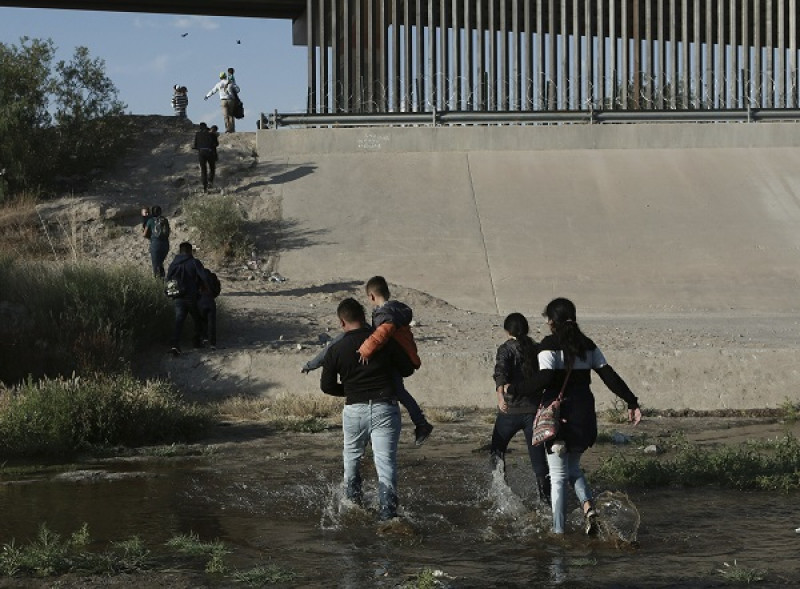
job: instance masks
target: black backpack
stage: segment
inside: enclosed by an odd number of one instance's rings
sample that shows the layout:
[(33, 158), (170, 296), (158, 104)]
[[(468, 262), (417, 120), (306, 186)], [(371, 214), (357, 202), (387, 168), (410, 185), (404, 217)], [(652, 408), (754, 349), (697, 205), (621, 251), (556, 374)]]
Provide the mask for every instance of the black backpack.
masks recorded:
[(218, 297), (221, 291), (221, 285), (220, 281), (218, 277), (215, 273), (210, 270), (207, 270), (207, 279), (211, 292), (211, 293), (214, 298)]
[(170, 232), (170, 226), (168, 220), (162, 216), (158, 216), (153, 219), (153, 225), (151, 233), (151, 238), (164, 239), (168, 239)]
[(165, 286), (165, 294), (171, 298), (181, 298), (185, 296), (187, 292), (186, 281), (186, 273), (185, 264), (179, 264), (176, 268), (172, 275), (172, 278), (166, 281)]

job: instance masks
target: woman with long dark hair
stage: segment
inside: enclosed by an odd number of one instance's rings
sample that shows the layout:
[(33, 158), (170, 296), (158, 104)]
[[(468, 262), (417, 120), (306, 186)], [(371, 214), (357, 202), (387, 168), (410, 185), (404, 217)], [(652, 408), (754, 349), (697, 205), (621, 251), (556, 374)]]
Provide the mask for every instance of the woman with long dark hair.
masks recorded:
[(565, 532), (567, 482), (572, 485), (582, 506), (585, 517), (584, 532), (591, 533), (595, 527), (596, 516), (593, 507), (591, 490), (581, 469), (580, 462), (583, 452), (595, 443), (597, 436), (597, 421), (594, 396), (590, 387), (592, 370), (596, 373), (610, 390), (627, 403), (629, 421), (635, 425), (641, 421), (641, 411), (636, 397), (625, 382), (608, 363), (597, 345), (581, 331), (577, 322), (575, 305), (565, 297), (550, 301), (543, 314), (552, 332), (540, 342), (538, 357), (539, 371), (518, 386), (513, 383), (506, 388), (507, 392), (519, 395), (536, 396), (542, 391), (542, 404), (547, 405), (557, 398), (566, 380), (561, 408), (561, 426), (556, 439), (545, 444), (552, 488), (551, 497), (554, 533), (561, 534)]
[(503, 327), (509, 338), (498, 347), (494, 372), (493, 376), (496, 388), (498, 411), (493, 429), (490, 452), (493, 467), (505, 467), (505, 453), (511, 440), (518, 431), (523, 430), (527, 445), (530, 461), (536, 478), (539, 500), (550, 503), (550, 482), (548, 476), (548, 467), (543, 446), (531, 446), (534, 417), (540, 402), (540, 396), (518, 396), (504, 392), (504, 387), (512, 383), (519, 383), (532, 377), (538, 369), (538, 348), (536, 342), (530, 338), (528, 321), (521, 313), (511, 313), (505, 319)]

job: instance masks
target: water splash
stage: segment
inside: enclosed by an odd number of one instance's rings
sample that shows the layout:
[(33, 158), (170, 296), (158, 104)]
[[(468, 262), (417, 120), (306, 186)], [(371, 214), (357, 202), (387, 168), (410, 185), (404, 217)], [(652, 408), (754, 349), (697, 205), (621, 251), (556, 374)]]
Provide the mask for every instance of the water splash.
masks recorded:
[(504, 524), (503, 530), (498, 529), (496, 525), (490, 525), (482, 535), (487, 541), (504, 536), (520, 537), (539, 536), (545, 532), (548, 526), (549, 509), (539, 504), (533, 509), (529, 509), (521, 498), (508, 486), (505, 476), (505, 466), (499, 461), (491, 473), (491, 479), (488, 491), (488, 497), (491, 504), (490, 512), (495, 524)]
[(605, 541), (629, 543), (636, 543), (640, 519), (640, 515), (637, 508), (626, 494), (621, 492), (611, 492), (607, 491), (599, 494), (595, 501), (595, 508), (598, 514), (598, 523), (601, 535)]

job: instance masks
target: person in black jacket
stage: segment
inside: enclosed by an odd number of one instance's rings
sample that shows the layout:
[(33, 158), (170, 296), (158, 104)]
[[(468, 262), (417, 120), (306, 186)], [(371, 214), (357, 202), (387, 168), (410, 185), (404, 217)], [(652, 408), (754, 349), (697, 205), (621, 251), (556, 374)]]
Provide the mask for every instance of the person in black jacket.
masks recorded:
[(626, 402), (628, 409), (628, 419), (635, 425), (641, 421), (641, 411), (636, 397), (625, 382), (608, 363), (597, 345), (580, 330), (577, 321), (575, 304), (565, 298), (558, 298), (550, 301), (543, 314), (552, 332), (539, 343), (539, 371), (519, 384), (513, 383), (504, 387), (505, 391), (513, 395), (542, 395), (542, 402), (547, 405), (557, 398), (565, 381), (564, 395), (561, 405), (561, 426), (555, 440), (545, 443), (552, 487), (551, 500), (554, 533), (563, 534), (565, 530), (567, 482), (572, 485), (584, 511), (584, 531), (588, 534), (596, 530), (596, 513), (593, 507), (591, 490), (581, 469), (580, 462), (583, 452), (595, 443), (597, 436), (597, 421), (594, 396), (590, 387), (592, 371), (596, 372), (611, 391)]
[(201, 180), (204, 192), (214, 183), (217, 156), (218, 138), (216, 134), (210, 132), (205, 122), (201, 122), (194, 138), (193, 148), (198, 151), (199, 163), (201, 171)]
[(414, 367), (409, 358), (395, 341), (391, 340), (371, 357), (368, 363), (360, 363), (357, 350), (373, 331), (366, 325), (365, 308), (355, 299), (347, 298), (339, 304), (336, 312), (345, 337), (330, 346), (323, 363), (320, 386), (323, 393), (346, 398), (342, 414), (343, 440), (344, 486), (346, 498), (359, 505), (362, 499), (362, 483), (359, 468), (368, 440), (371, 444), (378, 480), (379, 518), (383, 521), (396, 517), (398, 504), (396, 458), (401, 426), (401, 422), (393, 376), (396, 372), (406, 377), (413, 373)]
[(531, 445), (534, 418), (541, 399), (541, 395), (513, 395), (505, 392), (504, 387), (512, 383), (520, 383), (526, 378), (531, 378), (538, 369), (537, 345), (529, 336), (529, 325), (525, 317), (519, 313), (511, 313), (505, 318), (503, 326), (509, 338), (497, 349), (494, 377), (498, 409), (493, 430), (490, 451), (491, 461), (494, 468), (501, 467), (505, 473), (505, 453), (511, 440), (518, 431), (523, 430), (531, 464), (536, 478), (539, 500), (550, 503), (550, 483), (544, 447)]
[(194, 325), (194, 335), (193, 339), (194, 347), (201, 347), (202, 343), (203, 326), (202, 321), (198, 308), (198, 300), (201, 286), (210, 290), (205, 269), (201, 262), (193, 257), (193, 248), (190, 242), (182, 242), (179, 246), (179, 252), (172, 261), (167, 272), (166, 281), (177, 280), (182, 295), (174, 298), (175, 314), (175, 326), (171, 351), (175, 355), (181, 354), (180, 345), (183, 326), (187, 315), (191, 315)]

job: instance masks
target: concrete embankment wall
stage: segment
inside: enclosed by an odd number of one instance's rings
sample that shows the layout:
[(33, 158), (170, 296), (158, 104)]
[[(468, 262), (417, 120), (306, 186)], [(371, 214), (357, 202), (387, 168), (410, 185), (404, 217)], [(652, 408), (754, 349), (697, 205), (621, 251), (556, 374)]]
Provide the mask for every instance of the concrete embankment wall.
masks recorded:
[[(800, 125), (792, 123), (726, 123), (429, 128), (285, 129), (258, 132), (258, 149), (261, 160), (286, 167), (270, 181), (280, 198), (288, 235), (278, 268), (283, 274), (321, 283), (383, 274), (395, 283), (427, 292), (465, 310), (502, 315), (515, 309), (535, 318), (553, 296), (568, 296), (577, 302), (582, 318), (676, 316), (686, 323), (693, 316), (725, 315), (723, 322), (764, 313), (794, 316), (800, 308)], [(698, 348), (649, 351), (628, 350), (614, 363), (654, 408), (774, 407), (795, 395), (798, 359), (797, 344), (766, 345), (761, 349), (707, 349), (701, 341)], [(415, 387), (430, 405), (492, 405), (488, 384), (492, 360), (444, 356), (436, 359), (446, 370), (415, 375)], [(496, 342), (486, 341), (490, 356)]]
[(795, 293), (800, 277), (800, 125), (791, 123), (729, 124), (597, 125), (593, 126), (327, 129), (269, 130), (257, 133), (260, 158), (285, 164), (289, 180), (275, 186), (281, 191), (284, 218), (318, 237), (306, 246), (282, 252), (281, 267), (318, 280), (334, 280), (343, 276), (385, 274), (397, 283), (422, 290), (462, 308), (483, 312), (538, 311), (554, 294), (575, 298), (584, 313), (647, 313), (746, 310), (794, 311), (800, 307)]

